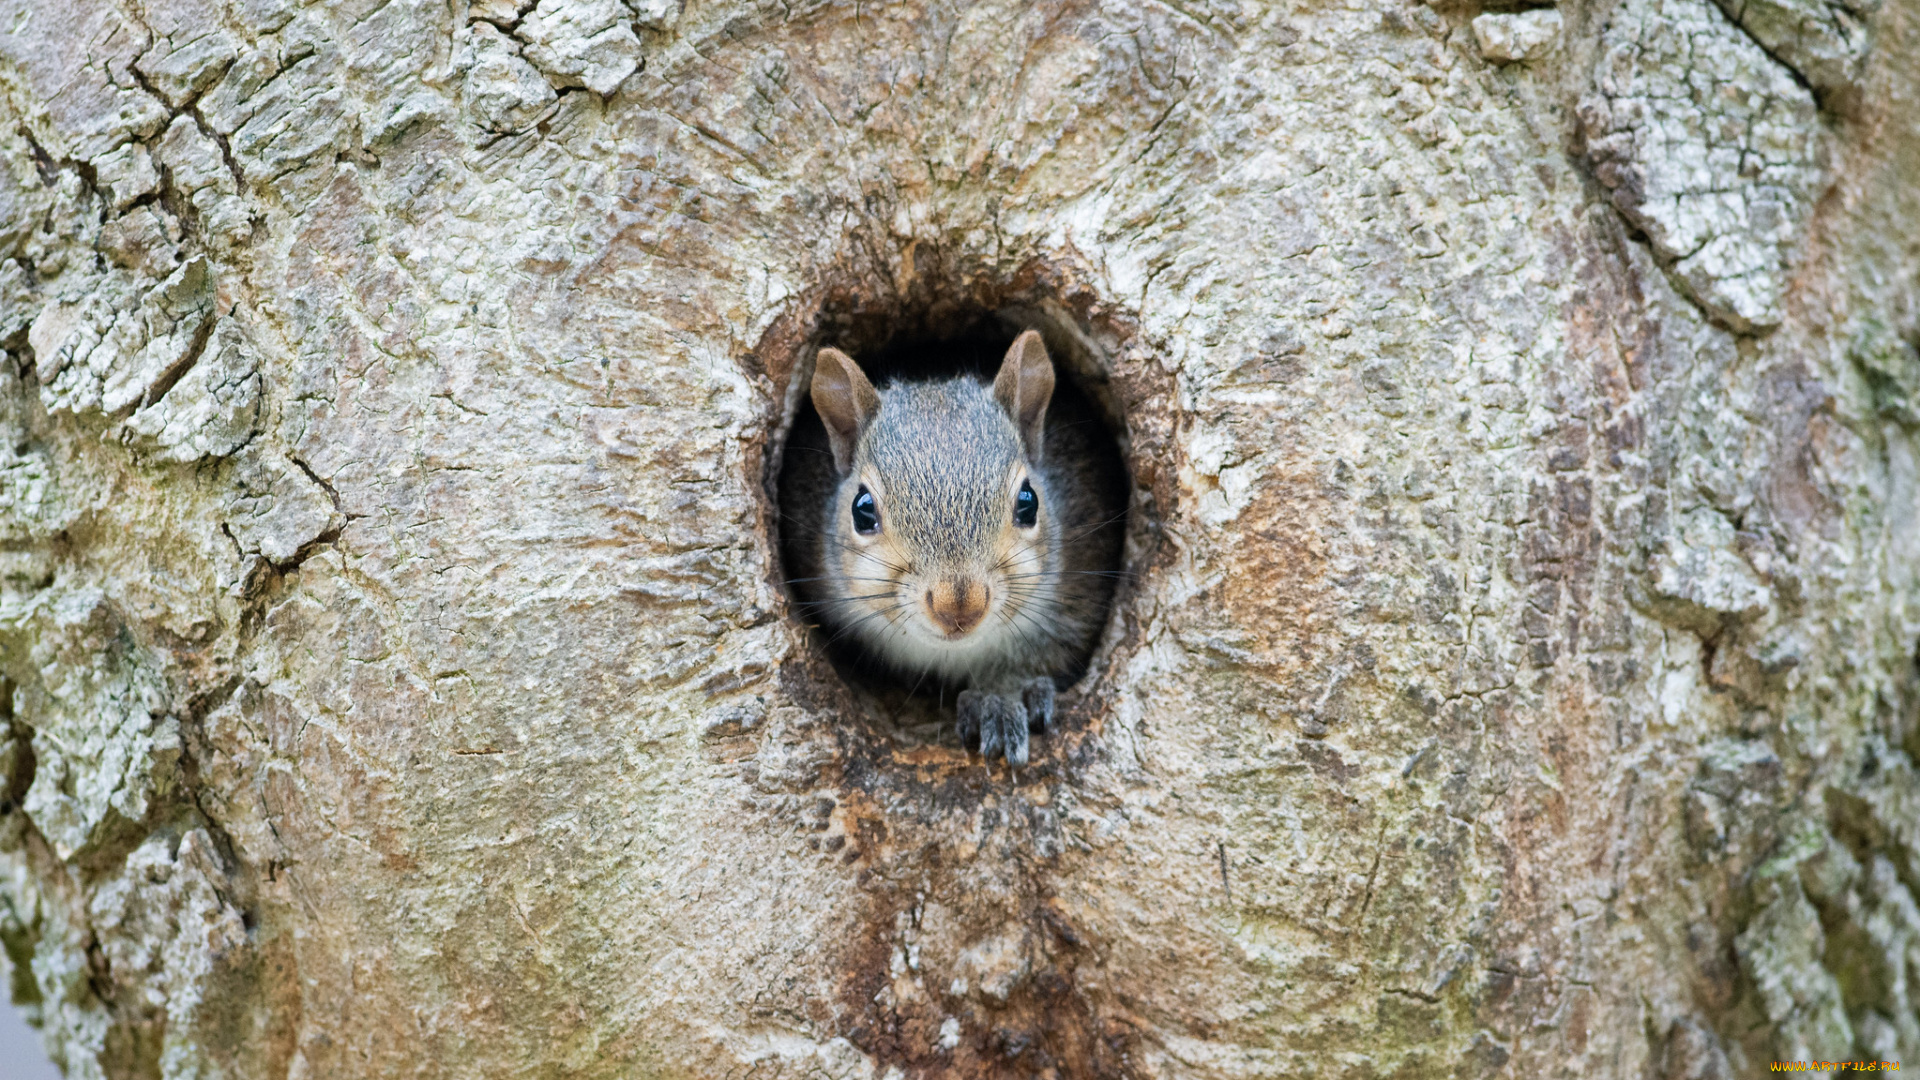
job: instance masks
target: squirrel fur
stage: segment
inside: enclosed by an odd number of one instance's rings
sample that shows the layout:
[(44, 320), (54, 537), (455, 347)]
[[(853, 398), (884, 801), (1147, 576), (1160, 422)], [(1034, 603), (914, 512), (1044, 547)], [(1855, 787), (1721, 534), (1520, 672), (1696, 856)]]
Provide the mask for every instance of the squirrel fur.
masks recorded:
[(1095, 420), (1071, 399), (1058, 409), (1054, 369), (1039, 334), (1029, 329), (1014, 340), (990, 386), (971, 376), (874, 384), (851, 358), (833, 348), (819, 350), (809, 392), (828, 444), (788, 454), (782, 506), (790, 581), (804, 610), (863, 661), (900, 677), (960, 688), (957, 721), (964, 744), (1018, 766), (1027, 762), (1029, 732), (1047, 733), (1053, 726), (1055, 691), (1083, 672), (1107, 620), (1124, 526), (1126, 484), (1116, 454), (1099, 454)]

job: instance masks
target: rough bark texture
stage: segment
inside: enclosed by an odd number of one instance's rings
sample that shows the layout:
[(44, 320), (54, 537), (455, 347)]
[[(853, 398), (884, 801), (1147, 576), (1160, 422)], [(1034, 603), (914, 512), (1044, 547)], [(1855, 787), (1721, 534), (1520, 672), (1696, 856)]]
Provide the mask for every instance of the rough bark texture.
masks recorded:
[[(1783, 1058), (1920, 1060), (1920, 23), (1914, 0), (1603, 0), (1540, 11), (1381, 2), (705, 0), (5, 0), (0, 5), (0, 575), (1, 935), (52, 1053), (72, 1077), (1734, 1076)], [(1044, 329), (1082, 385), (1122, 420), (1135, 482), (1129, 582), (1095, 670), (1065, 698), (1066, 728), (1017, 776), (970, 761), (937, 722), (842, 683), (789, 613), (776, 563), (770, 477), (812, 350), (995, 312)]]

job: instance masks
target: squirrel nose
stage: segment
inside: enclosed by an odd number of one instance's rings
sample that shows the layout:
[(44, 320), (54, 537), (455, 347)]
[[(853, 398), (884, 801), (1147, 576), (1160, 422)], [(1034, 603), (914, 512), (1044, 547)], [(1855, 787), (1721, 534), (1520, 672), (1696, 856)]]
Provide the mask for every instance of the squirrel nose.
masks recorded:
[(941, 580), (927, 590), (925, 601), (930, 618), (950, 638), (959, 638), (976, 627), (986, 614), (990, 594), (985, 584), (974, 579), (954, 577)]

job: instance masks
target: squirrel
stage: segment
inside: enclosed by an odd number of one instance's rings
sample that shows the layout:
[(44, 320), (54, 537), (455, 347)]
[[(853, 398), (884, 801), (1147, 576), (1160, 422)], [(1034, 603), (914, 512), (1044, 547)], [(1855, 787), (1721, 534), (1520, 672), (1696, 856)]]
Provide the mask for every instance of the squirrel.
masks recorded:
[(1027, 329), (1009, 347), (990, 387), (971, 375), (874, 384), (848, 355), (832, 347), (818, 350), (809, 395), (825, 431), (826, 453), (796, 424), (792, 444), (814, 453), (789, 453), (782, 485), (789, 581), (803, 610), (815, 614), (836, 642), (853, 643), (862, 660), (902, 678), (960, 688), (955, 717), (963, 746), (1016, 767), (1028, 763), (1030, 734), (1053, 731), (1056, 693), (1082, 674), (1106, 624), (1124, 532), (1127, 492), (1124, 470), (1094, 415), (1076, 391), (1057, 396), (1054, 368), (1039, 333)]

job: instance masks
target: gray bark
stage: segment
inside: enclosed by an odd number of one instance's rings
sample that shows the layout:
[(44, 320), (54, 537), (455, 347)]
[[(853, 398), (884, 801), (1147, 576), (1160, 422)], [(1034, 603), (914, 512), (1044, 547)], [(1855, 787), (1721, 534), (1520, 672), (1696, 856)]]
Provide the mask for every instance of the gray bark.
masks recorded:
[[(1920, 94), (1920, 9), (1910, 0), (1618, 0), (1483, 14), (1475, 3), (550, 0), (5, 0), (0, 5), (0, 678), (0, 933), (50, 1053), (71, 1077), (1736, 1076), (1787, 1058), (1920, 1060)], [(931, 716), (845, 685), (786, 608), (768, 485), (811, 347), (860, 344), (960, 309), (1038, 326), (1124, 426), (1136, 487), (1126, 590), (1093, 672), (1061, 700), (1065, 726), (1018, 775), (971, 760)]]

